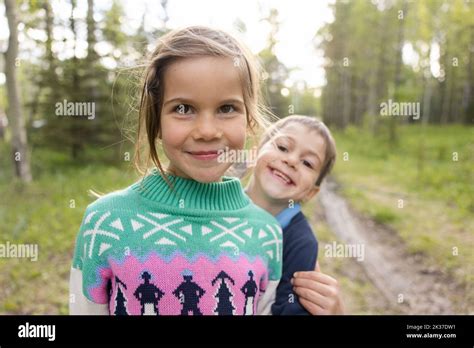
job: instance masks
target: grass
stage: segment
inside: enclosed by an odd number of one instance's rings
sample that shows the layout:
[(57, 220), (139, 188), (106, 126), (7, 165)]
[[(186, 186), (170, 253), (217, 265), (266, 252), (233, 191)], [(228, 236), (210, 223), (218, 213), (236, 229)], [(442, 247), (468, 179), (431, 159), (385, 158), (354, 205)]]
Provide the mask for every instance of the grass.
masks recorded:
[(75, 238), (87, 205), (95, 199), (87, 192), (91, 189), (104, 193), (130, 185), (137, 177), (127, 164), (112, 166), (108, 165), (71, 163), (62, 154), (43, 151), (37, 151), (34, 158), (35, 181), (28, 185), (12, 179), (7, 172), (3, 172), (0, 183), (0, 216), (2, 223), (0, 234), (0, 243), (23, 244), (37, 244), (39, 251), (38, 261), (18, 258), (0, 258), (0, 313), (27, 314), (68, 314), (68, 281)]
[(406, 243), (410, 252), (423, 254), (429, 263), (453, 276), (470, 293), (468, 301), (474, 301), (471, 285), (474, 281), (474, 173), (474, 127), (456, 126), (406, 126), (398, 128), (399, 141), (397, 146), (391, 145), (386, 141), (388, 137), (382, 133), (375, 137), (367, 132), (359, 129), (349, 128), (344, 132), (335, 132), (338, 151), (338, 159), (334, 174), (342, 187), (342, 192), (356, 209), (369, 216), (376, 221), (393, 227)]

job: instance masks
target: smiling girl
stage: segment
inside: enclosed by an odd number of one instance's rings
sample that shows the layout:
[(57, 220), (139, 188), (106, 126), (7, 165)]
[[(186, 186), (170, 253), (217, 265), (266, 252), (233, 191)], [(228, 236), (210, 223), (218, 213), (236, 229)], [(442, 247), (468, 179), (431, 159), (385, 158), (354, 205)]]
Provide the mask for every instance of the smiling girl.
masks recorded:
[[(155, 168), (140, 181), (127, 188), (104, 196), (87, 207), (77, 238), (70, 279), (70, 314), (155, 315), (237, 315), (268, 314), (275, 297), (275, 290), (281, 276), (282, 244), (281, 228), (272, 215), (255, 205), (244, 192), (238, 179), (223, 176), (230, 164), (216, 160), (223, 149), (237, 151), (244, 147), (247, 132), (253, 132), (262, 121), (260, 114), (259, 74), (253, 55), (237, 40), (223, 31), (197, 26), (173, 31), (163, 36), (153, 53), (144, 77), (139, 114), (139, 137), (137, 159), (152, 163)], [(158, 143), (170, 163), (163, 167), (158, 155)], [(142, 151), (144, 143), (148, 149), (145, 155)]]
[(309, 223), (301, 210), (301, 205), (311, 199), (317, 194), (324, 179), (332, 169), (336, 158), (336, 147), (335, 142), (328, 128), (320, 121), (312, 117), (293, 115), (281, 119), (265, 132), (259, 145), (257, 161), (246, 192), (255, 203), (276, 217), (283, 229), (283, 267), (282, 278), (277, 289), (277, 298), (272, 307), (272, 313), (277, 315), (326, 314), (342, 314), (344, 310), (338, 283), (334, 278), (321, 272), (317, 263), (318, 243)]

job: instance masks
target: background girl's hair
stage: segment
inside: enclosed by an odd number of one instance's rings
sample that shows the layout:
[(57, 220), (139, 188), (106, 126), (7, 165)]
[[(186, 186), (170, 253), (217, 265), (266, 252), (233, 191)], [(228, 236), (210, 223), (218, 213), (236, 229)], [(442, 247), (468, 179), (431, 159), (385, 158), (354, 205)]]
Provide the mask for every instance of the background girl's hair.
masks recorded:
[(320, 186), (324, 178), (329, 174), (333, 167), (336, 159), (336, 146), (335, 141), (330, 131), (323, 122), (314, 117), (299, 115), (290, 115), (273, 124), (265, 133), (260, 141), (259, 148), (272, 139), (286, 126), (291, 123), (298, 123), (304, 125), (310, 130), (314, 130), (323, 137), (325, 144), (325, 153), (324, 160), (322, 164), (321, 170), (315, 184), (316, 186)]
[(193, 57), (214, 56), (232, 58), (234, 65), (238, 70), (242, 86), (244, 101), (246, 108), (248, 129), (255, 135), (258, 129), (267, 129), (269, 122), (264, 115), (274, 116), (263, 103), (260, 86), (261, 82), (260, 75), (261, 67), (258, 61), (248, 48), (237, 39), (224, 31), (203, 26), (191, 26), (180, 29), (176, 29), (159, 38), (158, 45), (150, 55), (146, 70), (144, 71), (139, 106), (139, 118), (135, 148), (135, 166), (140, 173), (145, 174), (151, 161), (159, 170), (166, 180), (167, 179), (161, 164), (156, 146), (156, 141), (160, 134), (160, 117), (162, 109), (164, 92), (164, 75), (168, 66), (180, 59)]

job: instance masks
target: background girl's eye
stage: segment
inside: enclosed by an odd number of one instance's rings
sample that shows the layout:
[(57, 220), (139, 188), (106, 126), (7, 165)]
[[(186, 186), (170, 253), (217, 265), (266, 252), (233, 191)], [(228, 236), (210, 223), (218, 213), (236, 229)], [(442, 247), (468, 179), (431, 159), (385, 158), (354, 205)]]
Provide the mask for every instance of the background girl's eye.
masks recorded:
[(223, 113), (231, 113), (236, 111), (236, 110), (233, 105), (229, 104), (225, 104), (227, 105), (224, 105), (220, 108)]
[(189, 105), (185, 104), (180, 104), (176, 106), (174, 110), (176, 112), (179, 114), (187, 114), (190, 109), (191, 109)]
[(285, 146), (281, 145), (277, 145), (277, 148), (281, 151), (286, 152), (287, 150), (287, 148)]
[(311, 163), (305, 160), (303, 160), (303, 164), (309, 168), (311, 168), (312, 170), (313, 167)]

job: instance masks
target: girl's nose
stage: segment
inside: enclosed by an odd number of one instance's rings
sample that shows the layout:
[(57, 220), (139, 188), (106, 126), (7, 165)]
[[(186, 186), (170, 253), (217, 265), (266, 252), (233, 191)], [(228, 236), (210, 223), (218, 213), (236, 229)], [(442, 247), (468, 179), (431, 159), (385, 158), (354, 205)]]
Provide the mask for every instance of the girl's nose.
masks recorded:
[(216, 121), (213, 116), (214, 115), (208, 114), (203, 114), (198, 116), (196, 126), (194, 130), (194, 136), (195, 140), (201, 139), (202, 140), (210, 140), (221, 137), (222, 133), (216, 125)]
[(298, 157), (296, 153), (297, 152), (292, 151), (292, 152), (286, 154), (286, 156), (283, 162), (287, 164), (289, 166), (293, 168), (295, 168), (298, 163)]

